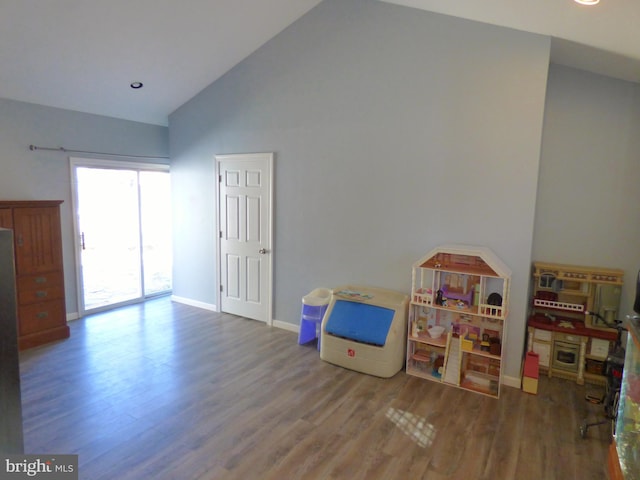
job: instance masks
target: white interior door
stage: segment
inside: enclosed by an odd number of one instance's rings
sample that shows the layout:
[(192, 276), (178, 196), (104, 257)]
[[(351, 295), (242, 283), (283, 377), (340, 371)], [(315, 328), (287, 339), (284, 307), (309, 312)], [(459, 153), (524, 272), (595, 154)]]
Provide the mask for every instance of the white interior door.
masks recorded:
[(272, 185), (273, 153), (253, 154), (221, 155), (216, 157), (218, 164), (219, 198), (220, 254), (219, 262), (220, 276), (220, 305), (221, 311), (265, 322), (271, 325), (272, 317)]

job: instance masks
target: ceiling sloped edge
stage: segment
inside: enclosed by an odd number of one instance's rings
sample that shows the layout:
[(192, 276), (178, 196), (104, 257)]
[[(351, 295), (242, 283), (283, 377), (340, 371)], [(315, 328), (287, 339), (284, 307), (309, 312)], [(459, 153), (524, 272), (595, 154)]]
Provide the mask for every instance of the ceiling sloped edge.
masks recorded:
[(620, 54), (556, 37), (551, 38), (550, 63), (578, 69), (596, 74), (634, 83), (640, 83), (640, 59), (630, 57)]

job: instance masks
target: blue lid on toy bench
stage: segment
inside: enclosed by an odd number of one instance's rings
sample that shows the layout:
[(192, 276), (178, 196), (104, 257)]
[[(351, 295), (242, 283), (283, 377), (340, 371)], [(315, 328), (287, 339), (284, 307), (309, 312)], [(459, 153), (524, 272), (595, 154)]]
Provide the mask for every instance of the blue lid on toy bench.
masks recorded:
[(395, 310), (373, 305), (345, 300), (336, 300), (325, 327), (326, 332), (333, 335), (365, 343), (381, 346), (385, 345), (388, 332), (395, 314)]

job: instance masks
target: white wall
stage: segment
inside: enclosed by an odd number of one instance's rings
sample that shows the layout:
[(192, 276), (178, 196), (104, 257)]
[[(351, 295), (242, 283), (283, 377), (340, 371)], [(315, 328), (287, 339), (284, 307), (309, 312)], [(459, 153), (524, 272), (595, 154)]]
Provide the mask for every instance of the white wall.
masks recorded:
[(31, 151), (28, 146), (32, 144), (47, 147), (62, 147), (82, 150), (137, 155), (149, 155), (168, 156), (168, 129), (163, 127), (81, 113), (9, 100), (0, 99), (0, 200), (39, 200), (52, 199), (65, 201), (61, 206), (66, 305), (68, 316), (77, 316), (77, 294), (71, 201), (71, 190), (68, 154), (43, 150)]
[(314, 287), (356, 283), (410, 291), (411, 265), (439, 243), (463, 243), (489, 246), (513, 271), (506, 374), (518, 378), (524, 336), (535, 205), (549, 50), (548, 38), (393, 5), (363, 0), (326, 0), (170, 116), (170, 140), (174, 202), (175, 295), (214, 305), (217, 301), (213, 159), (215, 154), (266, 151), (275, 151), (275, 319), (298, 324), (301, 297)]
[(620, 308), (622, 316), (632, 312), (637, 273), (640, 268), (640, 110), (640, 85), (613, 79), (562, 66), (552, 65), (549, 73), (535, 222), (533, 258), (537, 260), (582, 265), (620, 268), (625, 270), (625, 284)]

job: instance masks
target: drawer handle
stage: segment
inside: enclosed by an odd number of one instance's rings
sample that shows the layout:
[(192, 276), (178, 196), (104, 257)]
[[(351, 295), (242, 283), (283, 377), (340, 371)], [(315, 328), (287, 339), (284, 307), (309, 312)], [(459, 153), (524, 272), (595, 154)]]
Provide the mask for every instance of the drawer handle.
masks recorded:
[(36, 277), (35, 279), (35, 283), (42, 284), (47, 282), (47, 278), (45, 277)]
[(43, 319), (48, 317), (48, 311), (45, 311), (37, 313), (36, 317), (39, 319)]
[(47, 291), (37, 291), (36, 293), (36, 297), (41, 298), (47, 297), (48, 293)]

